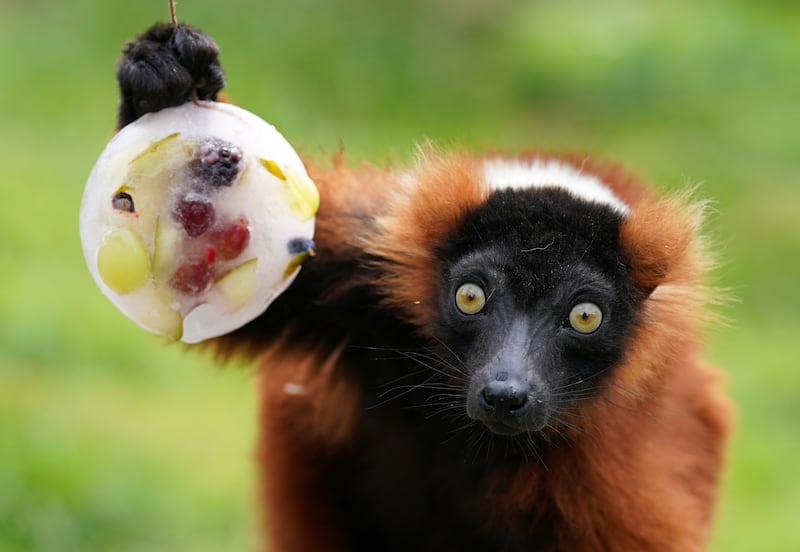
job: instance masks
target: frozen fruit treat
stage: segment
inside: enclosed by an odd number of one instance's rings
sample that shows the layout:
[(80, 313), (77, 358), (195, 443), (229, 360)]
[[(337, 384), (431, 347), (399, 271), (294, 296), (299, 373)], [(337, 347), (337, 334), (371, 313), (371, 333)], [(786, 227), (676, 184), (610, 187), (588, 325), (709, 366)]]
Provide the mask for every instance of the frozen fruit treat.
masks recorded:
[(149, 331), (191, 344), (232, 331), (260, 315), (293, 280), (303, 262), (313, 255), (314, 217), (320, 197), (295, 151), (273, 127), (251, 113), (227, 104), (203, 102), (167, 109), (146, 115), (121, 130), (104, 149), (87, 181), (80, 212), (80, 234), (88, 267), (99, 287), (124, 314)]

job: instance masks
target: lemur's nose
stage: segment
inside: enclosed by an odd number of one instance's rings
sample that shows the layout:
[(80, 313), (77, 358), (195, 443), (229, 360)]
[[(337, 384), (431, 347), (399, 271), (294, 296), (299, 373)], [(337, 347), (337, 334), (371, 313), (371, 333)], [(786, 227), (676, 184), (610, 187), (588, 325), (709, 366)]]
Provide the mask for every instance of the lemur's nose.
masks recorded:
[(516, 417), (522, 415), (530, 406), (528, 399), (529, 386), (515, 379), (498, 379), (488, 383), (480, 393), (479, 398), (481, 406), (485, 411), (495, 417)]

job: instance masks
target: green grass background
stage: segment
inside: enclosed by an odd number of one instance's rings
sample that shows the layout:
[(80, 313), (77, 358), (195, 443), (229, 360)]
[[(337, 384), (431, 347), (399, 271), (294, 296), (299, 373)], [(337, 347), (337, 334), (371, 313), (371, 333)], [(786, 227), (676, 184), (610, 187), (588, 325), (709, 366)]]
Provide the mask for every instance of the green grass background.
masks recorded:
[[(185, 0), (178, 5), (180, 18), (203, 28), (220, 42), (231, 94), (237, 102), (274, 123), (306, 155), (319, 158), (345, 144), (350, 160), (408, 161), (416, 144), (428, 138), (444, 146), (576, 149), (619, 160), (666, 190), (701, 181), (700, 195), (715, 200), (709, 227), (724, 261), (717, 279), (738, 298), (721, 310), (733, 323), (712, 333), (708, 354), (726, 373), (739, 410), (712, 551), (800, 551), (800, 432), (800, 292), (800, 3), (789, 0), (673, 0), (669, 2), (614, 1), (410, 0), (392, 2), (315, 0), (206, 2)], [(256, 407), (252, 374), (246, 368), (219, 370), (203, 357), (160, 342), (134, 327), (99, 294), (84, 266), (77, 233), (78, 208), (85, 178), (112, 131), (116, 100), (115, 65), (122, 43), (168, 13), (165, 1), (2, 0), (0, 8), (0, 551), (251, 550), (255, 545), (253, 444)]]

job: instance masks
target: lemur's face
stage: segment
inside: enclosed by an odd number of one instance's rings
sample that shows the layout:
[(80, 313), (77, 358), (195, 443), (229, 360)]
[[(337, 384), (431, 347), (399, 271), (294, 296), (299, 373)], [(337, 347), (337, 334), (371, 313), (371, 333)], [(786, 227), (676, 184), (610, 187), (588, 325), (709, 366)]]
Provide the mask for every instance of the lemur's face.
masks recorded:
[(560, 190), (495, 191), (483, 206), (469, 215), (443, 255), (445, 265), (440, 292), (441, 340), (456, 358), (464, 377), (467, 416), (484, 424), (493, 434), (508, 435), (545, 430), (557, 421), (568, 425), (575, 406), (596, 396), (606, 380), (606, 376), (622, 359), (625, 340), (631, 326), (635, 301), (619, 249), (620, 214), (609, 207), (576, 199)]

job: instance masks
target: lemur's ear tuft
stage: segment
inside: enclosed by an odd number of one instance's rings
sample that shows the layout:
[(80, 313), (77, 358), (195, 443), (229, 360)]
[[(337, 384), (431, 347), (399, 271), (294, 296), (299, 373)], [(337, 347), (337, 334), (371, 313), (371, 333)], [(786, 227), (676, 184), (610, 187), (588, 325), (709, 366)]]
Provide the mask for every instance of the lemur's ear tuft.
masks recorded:
[(666, 283), (693, 280), (704, 273), (703, 266), (705, 262), (698, 240), (702, 220), (703, 204), (689, 202), (689, 193), (664, 198), (650, 197), (644, 199), (634, 206), (623, 222), (620, 231), (622, 248), (631, 280), (638, 289), (648, 296), (659, 286)]

